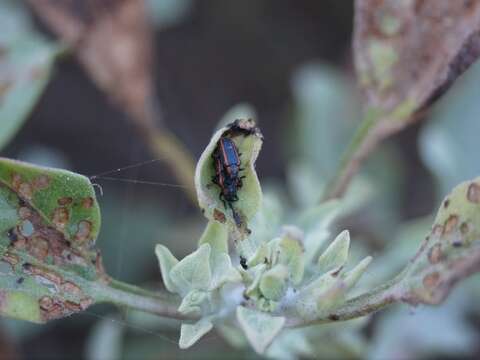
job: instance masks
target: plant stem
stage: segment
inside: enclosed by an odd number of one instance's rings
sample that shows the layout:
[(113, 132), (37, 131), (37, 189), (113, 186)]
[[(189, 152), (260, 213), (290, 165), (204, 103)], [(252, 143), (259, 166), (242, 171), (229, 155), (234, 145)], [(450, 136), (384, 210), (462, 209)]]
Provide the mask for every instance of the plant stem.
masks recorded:
[(398, 288), (405, 273), (405, 270), (393, 279), (368, 292), (348, 300), (341, 306), (333, 311), (319, 317), (310, 319), (304, 319), (297, 317), (293, 317), (287, 320), (287, 327), (303, 327), (316, 324), (327, 323), (350, 320), (371, 314), (393, 303), (400, 301)]
[(107, 284), (95, 284), (95, 290), (98, 295), (98, 302), (111, 303), (122, 307), (126, 307), (150, 313), (161, 316), (182, 320), (194, 320), (194, 318), (182, 314), (177, 311), (178, 305), (178, 300), (171, 296), (156, 292), (154, 292), (113, 279)]
[(191, 155), (180, 141), (175, 136), (175, 135), (166, 129), (161, 130), (157, 129), (150, 129), (146, 135), (147, 142), (152, 152), (158, 157), (163, 159), (168, 165), (181, 185), (183, 186), (187, 195), (193, 204), (197, 205), (197, 197), (194, 185), (194, 175), (195, 163)]
[(376, 145), (376, 141), (371, 137), (371, 131), (380, 118), (379, 112), (372, 109), (365, 111), (365, 115), (352, 140), (344, 153), (334, 176), (326, 187), (322, 201), (325, 201), (334, 198), (340, 198), (346, 190), (351, 180), (357, 171), (361, 163), (366, 157), (372, 148)]

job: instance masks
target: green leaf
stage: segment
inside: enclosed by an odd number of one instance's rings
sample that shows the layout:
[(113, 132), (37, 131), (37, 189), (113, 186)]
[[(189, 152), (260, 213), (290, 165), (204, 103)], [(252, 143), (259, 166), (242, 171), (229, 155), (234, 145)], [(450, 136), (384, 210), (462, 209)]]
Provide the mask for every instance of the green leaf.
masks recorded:
[(453, 189), (451, 193), (444, 200), (438, 212), (432, 229), (415, 257), (401, 275), (401, 280), (400, 284), (404, 290), (403, 299), (411, 303), (419, 303), (438, 304), (444, 300), (458, 281), (480, 270), (480, 177), (474, 180), (462, 183)]
[(227, 227), (216, 221), (211, 220), (208, 223), (199, 241), (199, 246), (206, 243), (210, 245), (212, 250), (224, 253), (228, 253), (228, 234)]
[(192, 290), (184, 297), (178, 309), (179, 312), (183, 314), (190, 314), (199, 315), (203, 312), (201, 306), (207, 298), (208, 296), (206, 292), (197, 290)]
[(0, 6), (0, 22), (2, 26), (2, 35), (0, 35), (0, 47), (1, 51), (0, 62), (0, 150), (7, 144), (20, 128), (43, 92), (51, 76), (51, 72), (55, 58), (61, 49), (55, 44), (47, 40), (35, 32), (32, 28), (25, 9), (11, 1), (1, 1)]
[[(252, 120), (241, 120), (236, 124), (252, 132), (248, 134), (232, 130), (232, 124), (222, 128), (215, 133), (198, 161), (195, 176), (195, 183), (199, 204), (206, 217), (211, 221), (216, 221), (228, 227), (230, 233), (234, 238), (234, 243), (239, 246), (248, 243), (244, 239), (249, 236), (248, 224), (258, 211), (261, 205), (262, 195), (259, 181), (255, 171), (255, 162), (262, 144), (262, 136)], [(242, 175), (246, 177), (242, 179), (243, 186), (238, 191), (239, 200), (231, 204), (237, 216), (233, 216), (233, 211), (220, 200), (220, 188), (212, 180), (215, 175), (215, 167), (212, 155), (220, 138), (227, 135), (234, 141), (240, 154), (241, 167), (243, 168)]]
[(372, 260), (372, 256), (369, 256), (365, 258), (351, 270), (344, 275), (344, 280), (346, 288), (347, 291), (353, 287), (359, 280)]
[(306, 210), (300, 216), (295, 223), (300, 228), (304, 230), (305, 234), (304, 247), (305, 245), (305, 263), (310, 264), (319, 256), (319, 252), (321, 248), (328, 239), (330, 235), (329, 227), (341, 212), (341, 202), (338, 200), (331, 200)]
[(210, 286), (210, 290), (218, 289), (223, 285), (228, 282), (232, 283), (236, 282), (240, 282), (242, 278), (240, 274), (232, 265), (231, 260), (229, 255), (225, 253), (216, 251), (212, 251), (210, 258), (210, 267), (212, 270), (212, 277)]
[(63, 170), (38, 167), (26, 163), (0, 158), (0, 267), (2, 275), (0, 279), (0, 314), (35, 322), (44, 322), (48, 320), (62, 317), (85, 309), (102, 296), (94, 288), (108, 280), (104, 272), (99, 254), (93, 247), (100, 227), (100, 213), (92, 185), (86, 177)]
[(303, 235), (300, 230), (292, 226), (284, 227), (284, 233), (282, 237), (273, 241), (271, 253), (276, 258), (274, 262), (286, 266), (289, 276), (289, 278), (293, 284), (297, 285), (302, 281), (305, 267), (304, 252), (302, 241), (302, 237)]
[(203, 319), (194, 324), (181, 324), (181, 333), (179, 341), (179, 347), (182, 349), (186, 349), (190, 347), (196, 343), (201, 337), (207, 333), (212, 329), (213, 325), (208, 319)]
[(303, 288), (302, 288), (297, 296), (291, 301), (294, 308), (295, 315), (303, 319), (307, 320), (319, 315), (330, 309), (340, 301), (343, 299), (344, 291), (344, 285), (338, 271), (332, 271), (319, 276)]
[(273, 267), (265, 272), (262, 276), (259, 284), (259, 288), (261, 292), (265, 298), (270, 300), (279, 301), (284, 295), (287, 289), (289, 272), (286, 266), (281, 264), (278, 264)]
[(476, 94), (480, 92), (480, 63), (475, 63), (452, 87), (448, 93), (433, 108), (428, 121), (422, 128), (419, 144), (420, 153), (426, 165), (434, 174), (438, 185), (437, 198), (439, 202), (455, 186), (461, 182), (477, 176), (480, 172), (480, 164), (477, 159), (478, 143), (477, 135), (480, 131), (480, 123), (477, 118), (480, 110), (480, 104), (477, 100)]
[(201, 290), (208, 290), (211, 283), (211, 272), (209, 259), (210, 257), (211, 249), (209, 244), (203, 244), (193, 253), (187, 256), (172, 268), (170, 272), (170, 278), (174, 285), (179, 291), (181, 295), (186, 295), (189, 291), (194, 289)]
[(175, 283), (171, 280), (170, 273), (173, 267), (175, 267), (179, 262), (173, 255), (168, 248), (160, 244), (155, 247), (155, 252), (158, 259), (161, 271), (163, 281), (165, 288), (171, 292), (178, 293), (179, 291)]
[[(294, 74), (292, 80), (292, 91), (295, 103), (295, 133), (296, 137), (295, 146), (300, 159), (296, 159), (294, 164), (298, 164), (301, 158), (300, 166), (295, 166), (294, 171), (290, 172), (292, 182), (301, 182), (306, 186), (294, 187), (301, 191), (305, 189), (305, 196), (301, 196), (301, 203), (308, 204), (319, 203), (322, 188), (318, 187), (319, 180), (325, 181), (325, 177), (333, 173), (343, 151), (354, 131), (356, 124), (355, 120), (361, 109), (353, 90), (354, 86), (345, 75), (337, 68), (320, 63), (310, 63), (299, 68)], [(312, 165), (315, 177), (303, 176), (303, 172), (308, 171), (302, 162), (303, 160)], [(304, 183), (310, 179), (316, 179), (315, 183), (311, 184)], [(291, 132), (287, 138), (291, 140)]]
[(285, 323), (285, 317), (275, 317), (265, 313), (239, 306), (237, 309), (237, 319), (246, 336), (250, 343), (257, 353), (262, 354), (281, 331)]
[(348, 257), (350, 242), (350, 236), (348, 230), (345, 230), (338, 235), (335, 239), (321, 255), (318, 260), (318, 267), (320, 270), (320, 272), (325, 272), (343, 267), (347, 261)]

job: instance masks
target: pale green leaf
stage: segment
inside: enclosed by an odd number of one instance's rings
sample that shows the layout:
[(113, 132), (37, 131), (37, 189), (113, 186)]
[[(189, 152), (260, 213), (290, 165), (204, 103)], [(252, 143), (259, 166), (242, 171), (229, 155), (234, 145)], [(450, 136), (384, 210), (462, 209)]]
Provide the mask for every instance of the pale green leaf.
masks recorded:
[(300, 230), (292, 226), (288, 227), (284, 227), (284, 233), (281, 238), (276, 241), (272, 249), (272, 257), (275, 257), (275, 263), (282, 264), (286, 266), (288, 270), (289, 278), (294, 285), (298, 285), (302, 281), (305, 267), (304, 252), (302, 241), (303, 235)]
[(305, 231), (305, 238), (304, 242), (305, 252), (305, 263), (309, 264), (319, 257), (319, 253), (321, 248), (328, 239), (330, 232), (329, 228), (333, 222), (341, 212), (341, 202), (338, 200), (331, 200), (311, 208), (303, 212), (295, 223), (300, 228)]
[(239, 272), (232, 265), (230, 257), (228, 254), (222, 252), (212, 251), (210, 258), (210, 267), (212, 270), (212, 277), (210, 286), (210, 290), (217, 289), (223, 285), (228, 282), (232, 283), (241, 281), (241, 276)]
[(343, 267), (347, 261), (348, 257), (350, 242), (350, 237), (349, 233), (346, 229), (338, 235), (335, 239), (321, 255), (318, 260), (318, 267), (321, 272), (325, 272)]
[(179, 342), (179, 347), (182, 349), (186, 349), (190, 347), (196, 343), (201, 337), (207, 333), (212, 329), (213, 325), (208, 319), (203, 319), (194, 324), (181, 324), (181, 332)]
[(204, 291), (196, 290), (192, 290), (183, 298), (178, 310), (180, 313), (185, 314), (201, 315), (202, 311), (202, 305), (208, 297), (208, 294)]
[(259, 288), (261, 292), (265, 298), (270, 300), (279, 301), (284, 295), (287, 289), (289, 272), (287, 266), (280, 264), (278, 264), (273, 267), (265, 272), (262, 276), (259, 284)]
[(34, 30), (28, 18), (26, 10), (22, 8), (21, 4), (11, 1), (1, 1), (0, 6), (0, 22), (2, 26), (2, 33), (0, 37), (0, 46), (2, 55), (0, 57), (0, 148), (4, 147), (16, 133), (28, 116), (44, 90), (51, 76), (52, 67), (56, 56), (60, 52), (60, 47), (44, 38)]
[(228, 234), (227, 227), (216, 221), (210, 220), (207, 225), (199, 241), (199, 246), (206, 243), (210, 244), (212, 251), (216, 251), (224, 253), (228, 253)]
[(363, 275), (371, 261), (373, 257), (369, 256), (365, 258), (351, 270), (347, 272), (344, 276), (344, 281), (347, 289), (349, 289), (353, 287), (359, 280), (362, 275)]
[(257, 353), (262, 354), (267, 348), (273, 340), (281, 331), (285, 323), (285, 317), (272, 316), (265, 313), (239, 306), (236, 313), (238, 321), (246, 336), (250, 343)]
[(209, 244), (203, 244), (193, 253), (187, 256), (174, 266), (170, 271), (170, 278), (174, 285), (179, 291), (181, 295), (186, 295), (189, 291), (194, 289), (201, 290), (208, 290), (211, 283), (211, 272), (209, 259), (211, 251)]
[(179, 261), (175, 258), (168, 248), (160, 244), (155, 247), (155, 252), (159, 262), (162, 278), (165, 288), (171, 292), (179, 293), (175, 284), (170, 277), (170, 272), (173, 267), (178, 264)]

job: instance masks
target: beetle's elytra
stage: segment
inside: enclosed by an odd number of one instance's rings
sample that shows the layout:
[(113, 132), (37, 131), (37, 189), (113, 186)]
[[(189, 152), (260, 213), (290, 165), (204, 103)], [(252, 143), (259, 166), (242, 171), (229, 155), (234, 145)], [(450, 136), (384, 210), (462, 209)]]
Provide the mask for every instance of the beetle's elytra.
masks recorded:
[(225, 202), (225, 201), (230, 203), (238, 200), (237, 190), (242, 187), (242, 181), (240, 176), (239, 178), (240, 165), (240, 161), (237, 149), (235, 143), (230, 139), (225, 137), (220, 139), (216, 148), (213, 154), (215, 170), (215, 175), (212, 180), (216, 184), (221, 188), (220, 199)]
[(224, 204), (225, 208), (229, 206), (232, 210), (235, 221), (239, 226), (240, 220), (232, 205), (233, 202), (238, 201), (238, 197), (237, 193), (238, 189), (242, 187), (242, 178), (239, 173), (242, 169), (240, 168), (241, 162), (237, 148), (233, 140), (227, 137), (222, 137), (218, 142), (217, 146), (212, 156), (214, 160), (215, 175), (212, 179), (213, 182), (220, 187), (220, 198)]

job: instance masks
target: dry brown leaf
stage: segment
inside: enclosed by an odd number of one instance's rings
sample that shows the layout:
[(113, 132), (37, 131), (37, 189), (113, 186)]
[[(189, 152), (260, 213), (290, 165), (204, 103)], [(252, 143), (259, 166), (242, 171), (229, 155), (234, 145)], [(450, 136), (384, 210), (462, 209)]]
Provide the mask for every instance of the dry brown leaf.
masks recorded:
[(480, 54), (480, 0), (407, 0), (403, 1), (393, 0), (357, 0), (356, 5), (354, 45), (356, 67), (361, 87), (366, 95), (369, 106), (391, 112), (402, 106), (409, 110), (418, 110), (446, 89)]
[(422, 111), (447, 89), (455, 79), (467, 69), (480, 54), (480, 0), (356, 0), (355, 5), (354, 38), (353, 46), (357, 76), (361, 89), (365, 96), (365, 119), (351, 145), (348, 149), (336, 174), (325, 192), (324, 199), (334, 198), (342, 196), (355, 173), (369, 153), (385, 138), (401, 130), (422, 116)]
[(193, 202), (197, 203), (193, 184), (194, 170), (194, 162), (190, 154), (183, 145), (161, 122), (161, 115), (156, 102), (152, 80), (153, 34), (146, 11), (145, 0), (29, 0), (33, 8), (49, 27), (74, 50), (77, 58), (89, 74), (91, 78), (114, 102), (118, 107), (127, 113), (156, 157), (164, 159)]
[(82, 1), (74, 0), (30, 0), (30, 3), (36, 12), (59, 37), (74, 49), (77, 57), (95, 83), (111, 97), (116, 104), (130, 115), (134, 121), (147, 122), (152, 121), (151, 102), (153, 98), (151, 81), (152, 43), (152, 32), (147, 19), (145, 5), (143, 0), (89, 0)]

